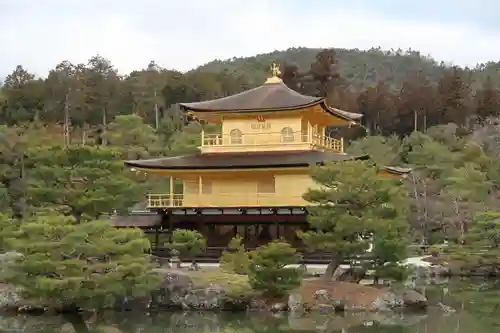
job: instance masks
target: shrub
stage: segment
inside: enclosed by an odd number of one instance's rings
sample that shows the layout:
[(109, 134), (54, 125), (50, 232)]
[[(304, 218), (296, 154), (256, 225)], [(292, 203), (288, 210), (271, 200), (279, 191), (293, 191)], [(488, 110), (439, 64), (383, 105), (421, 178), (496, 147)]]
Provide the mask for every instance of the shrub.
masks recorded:
[(436, 257), (438, 257), (441, 252), (441, 248), (438, 246), (434, 245), (430, 247), (429, 246), (428, 252), (431, 256)]
[(221, 257), (220, 262), (220, 267), (225, 271), (243, 275), (248, 274), (250, 262), (250, 256), (249, 252), (246, 252), (240, 236), (235, 236), (230, 242), (228, 247), (228, 251), (224, 251)]
[(253, 254), (250, 262), (249, 271), (249, 283), (255, 291), (260, 291), (269, 296), (283, 296), (289, 291), (296, 288), (300, 285), (303, 273), (301, 269), (285, 266), (298, 264), (301, 257), (291, 245), (282, 241), (274, 241), (266, 245), (259, 247)]
[(179, 252), (181, 257), (184, 258), (187, 256), (195, 256), (201, 253), (205, 250), (206, 246), (206, 241), (202, 234), (195, 230), (181, 229), (177, 229), (173, 231), (172, 238), (172, 242), (169, 246), (170, 248), (175, 249)]
[[(25, 298), (36, 300), (62, 310), (89, 309), (100, 309), (113, 305), (115, 301), (127, 297), (139, 297), (146, 296), (160, 284), (161, 280), (152, 272), (153, 266), (147, 253), (151, 245), (141, 230), (133, 228), (116, 229), (106, 221), (99, 220), (79, 223), (73, 218), (52, 213), (27, 219), (14, 231), (8, 229), (8, 247), (19, 254), (1, 274), (4, 281), (12, 284), (21, 290)], [(7, 227), (14, 221), (0, 215), (0, 227)], [(6, 229), (2, 228), (2, 238)]]

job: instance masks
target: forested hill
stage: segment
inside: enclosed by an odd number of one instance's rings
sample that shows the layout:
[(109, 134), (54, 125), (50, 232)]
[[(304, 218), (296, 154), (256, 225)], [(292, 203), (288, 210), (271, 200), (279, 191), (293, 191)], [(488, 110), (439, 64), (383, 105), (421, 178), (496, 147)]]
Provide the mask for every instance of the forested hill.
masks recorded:
[[(406, 51), (398, 50), (386, 51), (376, 47), (366, 51), (355, 49), (345, 49), (335, 48), (338, 73), (357, 89), (373, 85), (381, 81), (390, 81), (395, 88), (399, 88), (407, 79), (409, 73), (416, 72), (422, 72), (432, 82), (438, 82), (447, 68), (452, 65), (439, 62), (416, 51)], [(192, 71), (204, 71), (218, 73), (226, 71), (247, 77), (252, 84), (261, 84), (269, 74), (269, 63), (276, 61), (297, 65), (301, 71), (307, 71), (321, 49), (300, 47), (281, 51), (276, 51), (249, 57), (234, 58), (226, 60), (215, 60), (197, 68)], [(470, 80), (478, 88), (488, 75), (497, 75), (500, 70), (500, 62), (492, 62), (485, 64), (481, 64), (470, 70), (471, 75)], [(500, 76), (497, 82), (500, 86)]]
[(432, 126), (451, 122), (468, 129), (478, 121), (483, 122), (490, 117), (500, 117), (500, 62), (490, 62), (471, 69), (455, 67), (440, 63), (415, 51), (403, 51), (324, 49), (293, 48), (285, 51), (277, 51), (252, 57), (210, 62), (187, 73), (161, 68), (153, 60), (144, 68), (122, 75), (110, 60), (97, 55), (91, 58), (85, 63), (76, 64), (64, 59), (43, 78), (38, 78), (20, 63), (5, 79), (0, 89), (0, 124), (23, 125), (36, 119), (46, 124), (60, 124), (68, 122), (70, 129), (87, 128), (100, 133), (118, 116), (134, 114), (143, 118), (145, 122), (158, 128), (161, 121), (169, 122), (171, 117), (179, 118), (176, 104), (182, 102), (192, 102), (229, 96), (262, 84), (268, 75), (271, 63), (277, 62), (281, 65), (282, 79), (287, 86), (305, 95), (326, 97), (329, 104), (340, 109), (364, 114), (362, 122), (370, 134), (395, 135), (405, 136), (416, 130), (424, 130)]

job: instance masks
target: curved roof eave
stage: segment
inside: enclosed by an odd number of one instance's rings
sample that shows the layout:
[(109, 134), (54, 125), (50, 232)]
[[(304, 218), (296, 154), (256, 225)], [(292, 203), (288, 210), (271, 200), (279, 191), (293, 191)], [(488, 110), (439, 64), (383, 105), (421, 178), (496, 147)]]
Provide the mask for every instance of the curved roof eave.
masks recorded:
[(363, 116), (363, 114), (355, 113), (346, 111), (336, 108), (328, 106), (329, 110), (330, 110), (336, 114), (345, 116), (351, 120), (355, 121), (361, 119)]
[(255, 112), (278, 111), (287, 111), (304, 108), (320, 104), (326, 100), (322, 96), (316, 100), (303, 104), (299, 104), (291, 106), (284, 106), (282, 107), (278, 106), (274, 107), (256, 108), (243, 108), (233, 109), (225, 108), (213, 109), (197, 107), (196, 105), (200, 102), (188, 103), (179, 103), (180, 108), (185, 111), (196, 112), (232, 112), (236, 113), (249, 112)]

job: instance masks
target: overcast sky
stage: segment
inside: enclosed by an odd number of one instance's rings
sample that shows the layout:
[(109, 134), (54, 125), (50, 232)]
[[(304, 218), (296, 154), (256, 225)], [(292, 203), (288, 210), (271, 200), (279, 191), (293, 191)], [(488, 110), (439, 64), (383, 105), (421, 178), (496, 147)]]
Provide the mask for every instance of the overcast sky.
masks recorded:
[(84, 62), (92, 56), (99, 54), (111, 60), (122, 74), (145, 67), (150, 60), (155, 60), (159, 65), (184, 71), (218, 58), (224, 59), (236, 56), (248, 56), (296, 46), (356, 48), (365, 49), (380, 45), (383, 49), (411, 48), (429, 54), (439, 60), (472, 66), (479, 62), (500, 61), (500, 0), (303, 0), (47, 0), (0, 0), (0, 77), (4, 77), (18, 64), (39, 75), (44, 75), (60, 61)]

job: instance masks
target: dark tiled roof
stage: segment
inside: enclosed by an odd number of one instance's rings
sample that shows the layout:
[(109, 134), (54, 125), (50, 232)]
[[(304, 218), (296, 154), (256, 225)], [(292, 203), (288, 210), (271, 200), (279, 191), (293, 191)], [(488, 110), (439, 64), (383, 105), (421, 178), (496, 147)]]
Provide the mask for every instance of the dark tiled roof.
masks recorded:
[(353, 120), (358, 120), (362, 118), (363, 116), (363, 114), (349, 112), (335, 108), (331, 107), (329, 107), (330, 111), (336, 113), (343, 115)]
[(291, 109), (324, 103), (324, 99), (316, 97), (303, 95), (289, 88), (284, 83), (275, 83), (271, 84), (265, 84), (260, 86), (237, 94), (222, 98), (200, 102), (188, 103), (181, 103), (179, 104), (182, 109), (189, 111), (203, 112), (204, 111), (229, 111), (233, 112), (256, 111), (283, 110)]
[(308, 166), (330, 161), (341, 161), (357, 159), (367, 159), (369, 155), (357, 156), (353, 156), (331, 152), (312, 151), (289, 151), (242, 153), (230, 153), (198, 154), (183, 156), (143, 160), (125, 161), (125, 165), (129, 167), (156, 169), (178, 170), (201, 169), (219, 169), (242, 168), (258, 168), (281, 167), (299, 167)]
[(161, 224), (161, 216), (157, 214), (146, 213), (140, 214), (133, 214), (128, 215), (114, 215), (110, 217), (111, 224), (115, 227), (132, 227), (145, 228), (157, 226)]

